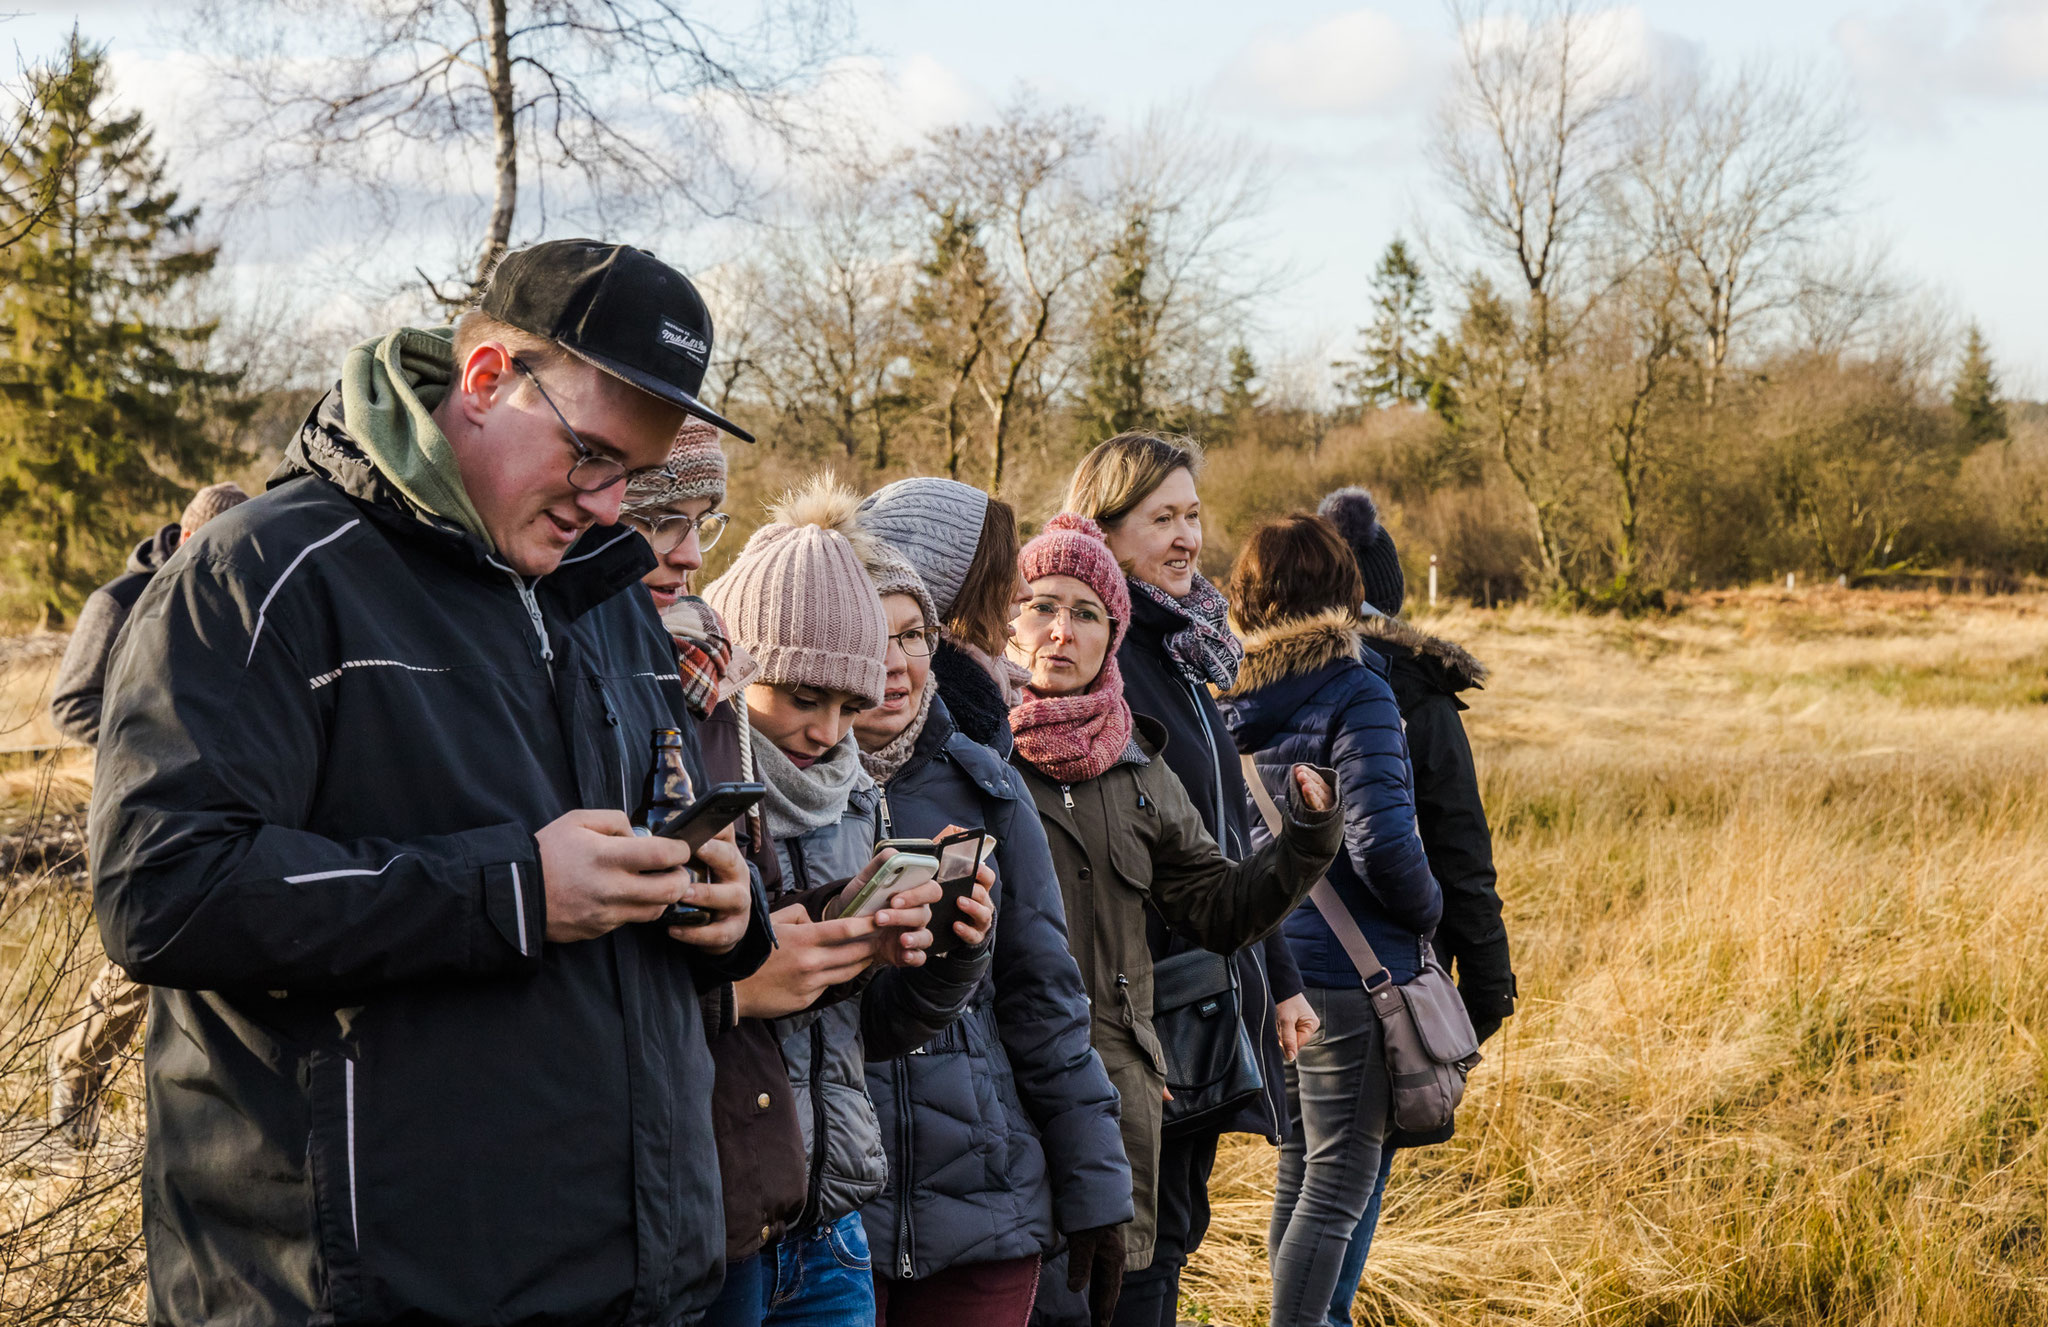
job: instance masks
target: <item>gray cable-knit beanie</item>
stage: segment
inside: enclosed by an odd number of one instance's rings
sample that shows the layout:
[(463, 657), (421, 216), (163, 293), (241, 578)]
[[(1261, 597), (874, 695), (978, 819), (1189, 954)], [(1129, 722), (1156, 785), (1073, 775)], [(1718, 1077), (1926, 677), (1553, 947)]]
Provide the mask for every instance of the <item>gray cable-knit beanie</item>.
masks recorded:
[(883, 698), (887, 678), (888, 620), (856, 549), (845, 534), (813, 524), (772, 523), (757, 530), (732, 566), (702, 593), (725, 623), (731, 638), (762, 666), (757, 681), (781, 686), (806, 686), (846, 692), (877, 705)]
[(1318, 507), (1318, 514), (1331, 523), (1352, 551), (1363, 582), (1366, 602), (1387, 616), (1399, 617), (1405, 598), (1405, 578), (1393, 539), (1381, 519), (1371, 493), (1353, 485), (1329, 493)]
[(980, 542), (989, 502), (987, 493), (970, 485), (944, 478), (916, 477), (889, 483), (859, 504), (860, 525), (881, 536), (904, 555), (927, 587), (942, 619), (951, 615)]

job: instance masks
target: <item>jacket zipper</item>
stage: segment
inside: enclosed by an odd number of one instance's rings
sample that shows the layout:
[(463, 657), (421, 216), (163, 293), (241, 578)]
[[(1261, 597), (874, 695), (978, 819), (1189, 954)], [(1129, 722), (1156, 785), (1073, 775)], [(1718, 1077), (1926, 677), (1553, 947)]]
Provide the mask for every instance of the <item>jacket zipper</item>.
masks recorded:
[(885, 841), (893, 837), (893, 821), (889, 808), (886, 791), (880, 792), (877, 809), (878, 825), (880, 832), (880, 838)]
[[(1194, 681), (1188, 681), (1187, 685), (1196, 716), (1203, 729), (1210, 753), (1214, 770), (1215, 806), (1218, 843), (1225, 843), (1236, 836), (1229, 831), (1229, 822), (1225, 814), (1222, 787), (1224, 780), (1220, 753), (1213, 729), (1208, 720)], [(1238, 844), (1232, 855), (1240, 859), (1244, 854), (1242, 844)]]
[(1064, 806), (1068, 810), (1073, 812), (1076, 808), (1075, 803), (1071, 795), (1070, 784), (1061, 784), (1060, 789)]
[(550, 676), (552, 681), (552, 665), (554, 657), (543, 616), (538, 604), (537, 599), (527, 581), (516, 572), (508, 570), (508, 574), (512, 579), (537, 637), (543, 662), (549, 666)]
[(893, 1065), (899, 1120), (899, 1155), (901, 1159), (896, 1178), (899, 1215), (898, 1240), (898, 1266), (900, 1279), (914, 1279), (913, 1235), (909, 1178), (913, 1162), (913, 1117), (907, 1060), (899, 1056)]

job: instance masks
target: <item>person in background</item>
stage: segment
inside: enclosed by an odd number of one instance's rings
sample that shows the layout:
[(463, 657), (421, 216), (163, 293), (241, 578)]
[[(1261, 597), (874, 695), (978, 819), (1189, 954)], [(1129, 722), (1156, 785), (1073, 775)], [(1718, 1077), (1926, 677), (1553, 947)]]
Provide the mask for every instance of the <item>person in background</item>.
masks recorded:
[(133, 606), (153, 577), (181, 544), (193, 537), (209, 520), (248, 500), (250, 496), (231, 481), (202, 487), (187, 504), (177, 523), (165, 525), (130, 552), (124, 573), (91, 593), (81, 610), (53, 682), (49, 713), (62, 734), (88, 746), (97, 746), (107, 666), (116, 639)]
[(1101, 1292), (1112, 1298), (1122, 1271), (1120, 1228), (1133, 1216), (1129, 1174), (1118, 1123), (1119, 1098), (1091, 1044), (1087, 995), (1067, 938), (1060, 889), (1038, 813), (1019, 771), (957, 729), (932, 667), (943, 613), (903, 553), (856, 522), (854, 493), (826, 484), (820, 498), (836, 505), (836, 525), (853, 538), (888, 616), (889, 654), (883, 701), (854, 720), (865, 770), (881, 787), (880, 831), (884, 837), (931, 838), (955, 826), (985, 829), (993, 838), (999, 914), (989, 978), (978, 985), (967, 1011), (945, 1034), (908, 1054), (867, 1064), (867, 1079), (889, 1160), (889, 1183), (861, 1212), (873, 1247), (880, 1322), (896, 1327), (1023, 1327), (1031, 1315), (1042, 1258), (1066, 1240), (1081, 1277), (1102, 1276)]
[[(1327, 521), (1301, 513), (1264, 525), (1249, 536), (1228, 582), (1232, 616), (1246, 647), (1244, 666), (1219, 702), (1238, 751), (1252, 758), (1261, 782), (1274, 794), (1284, 790), (1289, 770), (1304, 761), (1334, 766), (1345, 809), (1345, 847), (1325, 877), (1397, 984), (1420, 973), (1427, 936), (1440, 918), (1442, 900), (1416, 832), (1407, 746), (1383, 660), (1362, 648), (1356, 608), (1363, 591), (1350, 551)], [(1283, 928), (1321, 1027), (1288, 1068), (1290, 1131), (1281, 1153), (1269, 1238), (1273, 1327), (1321, 1327), (1349, 1244), (1375, 1186), (1392, 1123), (1388, 1073), (1380, 1022), (1360, 973), (1316, 907), (1300, 908)]]
[[(1121, 1129), (1131, 1169), (1134, 1218), (1117, 1243), (1069, 1253), (1122, 1254), (1127, 1272), (1153, 1265), (1167, 1068), (1154, 1026), (1152, 914), (1214, 953), (1230, 953), (1275, 929), (1328, 866), (1340, 843), (1340, 809), (1327, 772), (1299, 765), (1285, 794), (1286, 824), (1278, 841), (1235, 861), (1211, 837), (1172, 767), (1159, 758), (1165, 728), (1150, 717), (1134, 715), (1125, 695), (1117, 647), (1133, 607), (1125, 576), (1093, 521), (1061, 513), (1023, 551), (1019, 564), (1031, 594), (1019, 615), (1010, 650), (1032, 677), (1010, 719), (1017, 745), (1012, 761), (1023, 773), (1046, 830), (1066, 909), (1070, 944), (1089, 993), (1094, 1044), (1122, 1100)], [(1092, 1274), (1058, 1258), (1048, 1265), (1033, 1320), (1052, 1327), (1123, 1319), (1100, 1262)]]
[[(1488, 825), (1469, 742), (1462, 723), (1460, 693), (1480, 688), (1487, 669), (1459, 645), (1421, 633), (1401, 619), (1406, 584), (1395, 543), (1369, 492), (1350, 486), (1325, 496), (1318, 509), (1344, 539), (1360, 571), (1362, 594), (1360, 631), (1364, 644), (1385, 661), (1392, 690), (1404, 721), (1412, 765), (1416, 818), (1429, 866), (1443, 893), (1443, 917), (1433, 940), (1442, 963), (1456, 974), (1459, 991), (1482, 1043), (1513, 1013), (1516, 989)], [(1354, 1234), (1328, 1309), (1330, 1327), (1350, 1327), (1352, 1305), (1378, 1222), (1395, 1149), (1443, 1141), (1452, 1136), (1449, 1126), (1433, 1135), (1394, 1134), (1383, 1156), (1374, 1190)]]
[[(780, 885), (771, 900), (779, 933), (788, 922), (840, 924), (853, 944), (895, 928), (930, 945), (926, 924), (940, 888), (931, 883), (897, 896), (870, 918), (838, 918), (850, 880), (861, 880), (876, 867), (878, 789), (862, 767), (852, 728), (858, 714), (882, 702), (887, 677), (888, 621), (852, 543), (812, 496), (797, 493), (776, 506), (728, 571), (705, 590), (705, 600), (760, 669), (744, 693), (744, 743), (757, 779), (768, 787), (760, 819)], [(910, 953), (853, 989), (802, 1009), (774, 1007), (767, 998), (782, 951), (754, 978), (736, 983), (737, 1013), (771, 1015), (803, 1134), (808, 1176), (801, 1210), (761, 1258), (762, 1322), (793, 1327), (867, 1327), (876, 1320), (876, 1292), (860, 1207), (884, 1188), (887, 1165), (875, 1109), (865, 1090), (865, 1058), (887, 1059), (924, 1045), (956, 1021), (989, 967), (990, 875), (984, 868), (944, 958)]]
[[(207, 524), (146, 588), (112, 658), (89, 825), (95, 913), (111, 959), (153, 988), (145, 1062), (148, 1124), (142, 1183), (150, 1321), (173, 1327), (230, 1322), (688, 1323), (715, 1297), (723, 1262), (708, 1053), (698, 992), (753, 973), (772, 945), (744, 860), (727, 840), (689, 845), (631, 833), (653, 764), (651, 733), (676, 729), (692, 781), (701, 781), (694, 722), (675, 683), (675, 652), (638, 583), (655, 562), (644, 540), (615, 524), (628, 480), (664, 465), (686, 414), (734, 431), (696, 399), (713, 339), (708, 311), (688, 279), (641, 249), (564, 239), (506, 254), (454, 328), (397, 328), (354, 347), (263, 494)], [(710, 914), (695, 928), (660, 924), (676, 901)]]
[(1010, 505), (966, 484), (944, 478), (916, 477), (890, 483), (862, 501), (858, 514), (863, 527), (884, 538), (906, 557), (926, 585), (939, 614), (943, 635), (930, 664), (938, 689), (961, 733), (1007, 757), (1010, 741), (1006, 713), (1016, 703), (1024, 677), (1005, 654), (1011, 620), (1023, 593), (1015, 571), (1020, 539), (1015, 514)]
[[(1192, 439), (1129, 432), (1105, 441), (1083, 458), (1070, 483), (1067, 507), (1098, 522), (1129, 583), (1131, 618), (1117, 656), (1132, 710), (1159, 721), (1168, 732), (1163, 754), (1226, 857), (1250, 856), (1249, 804), (1241, 770), (1210, 691), (1232, 685), (1243, 652), (1229, 630), (1224, 598), (1197, 569), (1204, 538), (1197, 481), (1203, 453)], [(1243, 1019), (1260, 1058), (1263, 1091), (1222, 1124), (1176, 1128), (1169, 1117), (1159, 1165), (1158, 1237), (1151, 1266), (1128, 1276), (1118, 1317), (1119, 1327), (1171, 1327), (1177, 1318), (1179, 1275), (1206, 1232), (1209, 1220), (1208, 1186), (1222, 1132), (1243, 1131), (1282, 1143), (1288, 1118), (1283, 1065), (1315, 1030), (1315, 1020), (1285, 940), (1276, 933), (1234, 955)], [(1150, 929), (1156, 959), (1188, 948), (1156, 915)]]
[[(120, 631), (141, 592), (176, 549), (214, 517), (248, 500), (247, 493), (230, 481), (202, 487), (186, 505), (178, 523), (165, 526), (131, 550), (124, 573), (92, 593), (82, 609), (53, 683), (50, 713), (60, 732), (88, 746), (97, 746), (108, 661)], [(108, 961), (96, 974), (83, 1004), (52, 1043), (49, 1058), (50, 1099), (47, 1123), (74, 1148), (89, 1148), (97, 1139), (105, 1078), (138, 1029), (148, 1004), (148, 989), (130, 980), (119, 967)]]

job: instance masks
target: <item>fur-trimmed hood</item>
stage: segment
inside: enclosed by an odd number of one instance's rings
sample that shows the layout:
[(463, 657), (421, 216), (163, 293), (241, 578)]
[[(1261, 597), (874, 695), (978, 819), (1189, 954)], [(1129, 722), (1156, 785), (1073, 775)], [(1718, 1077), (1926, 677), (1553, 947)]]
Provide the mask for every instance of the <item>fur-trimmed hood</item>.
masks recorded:
[(1356, 623), (1357, 632), (1367, 644), (1383, 655), (1404, 652), (1447, 694), (1481, 688), (1489, 673), (1488, 668), (1462, 647), (1452, 642), (1424, 634), (1400, 619), (1381, 616), (1364, 619)]
[(1240, 698), (1290, 678), (1311, 675), (1340, 660), (1360, 660), (1363, 643), (1360, 617), (1345, 609), (1334, 609), (1309, 617), (1287, 619), (1243, 637), (1245, 657), (1234, 684), (1219, 694), (1225, 698)]

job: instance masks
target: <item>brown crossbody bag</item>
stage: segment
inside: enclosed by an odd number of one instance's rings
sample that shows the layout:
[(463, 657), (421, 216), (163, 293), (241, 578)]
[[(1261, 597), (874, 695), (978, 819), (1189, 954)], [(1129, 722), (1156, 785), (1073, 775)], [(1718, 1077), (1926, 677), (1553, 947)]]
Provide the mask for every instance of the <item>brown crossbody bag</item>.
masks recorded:
[[(1309, 897), (1360, 975), (1382, 1029), (1395, 1126), (1409, 1132), (1432, 1132), (1451, 1124), (1471, 1070), (1481, 1061), (1476, 1032), (1452, 979), (1436, 958), (1432, 945), (1423, 944), (1424, 969), (1406, 985), (1396, 984), (1326, 876), (1313, 886)], [(1252, 755), (1241, 756), (1245, 779), (1267, 828), (1277, 841), (1281, 833), (1281, 814), (1257, 770)]]

